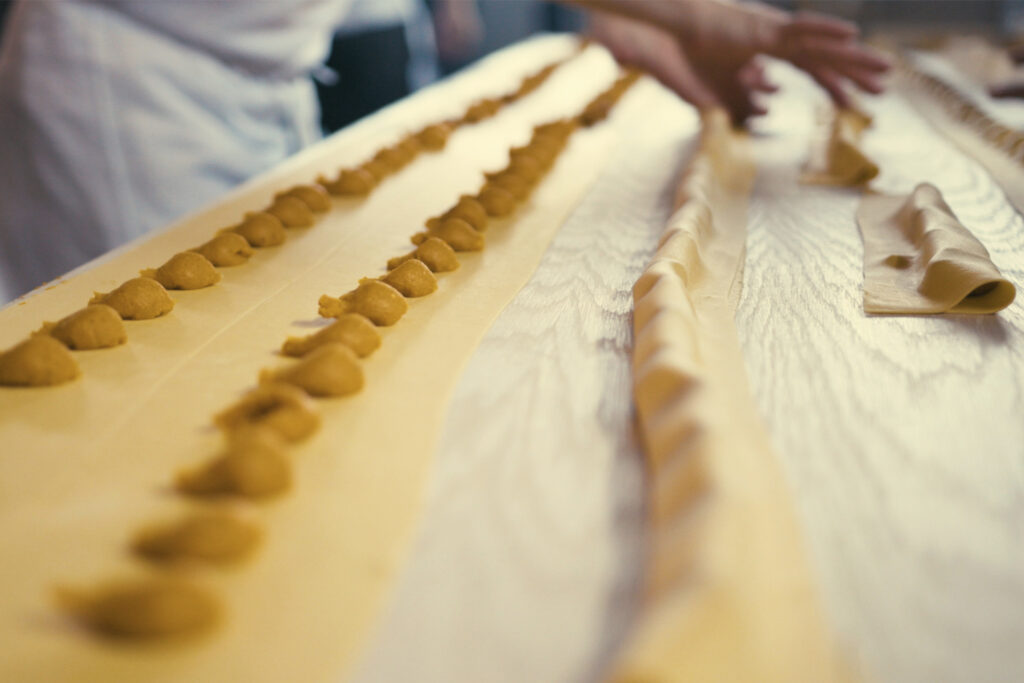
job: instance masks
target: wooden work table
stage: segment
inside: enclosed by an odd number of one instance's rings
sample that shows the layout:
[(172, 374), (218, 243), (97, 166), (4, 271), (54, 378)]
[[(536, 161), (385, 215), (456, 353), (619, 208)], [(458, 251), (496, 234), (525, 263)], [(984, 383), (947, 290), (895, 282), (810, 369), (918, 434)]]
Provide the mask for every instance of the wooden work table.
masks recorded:
[[(755, 131), (759, 175), (751, 205), (744, 284), (737, 321), (753, 392), (785, 470), (829, 619), (865, 680), (883, 682), (1018, 681), (1024, 669), (1024, 299), (995, 316), (867, 317), (861, 309), (862, 247), (854, 216), (856, 191), (803, 185), (798, 179), (824, 98), (800, 75), (777, 64), (771, 71), (785, 87)], [(699, 128), (694, 110), (646, 79), (625, 98), (609, 122), (616, 138), (606, 166), (558, 233), (529, 283), (506, 308), (468, 362), (451, 402), (417, 530), (396, 584), (351, 678), (360, 683), (392, 681), (501, 683), (598, 680), (637, 615), (644, 539), (644, 482), (641, 451), (634, 431), (630, 374), (632, 285), (652, 253), (670, 212), (675, 183)], [(1024, 285), (1024, 222), (981, 168), (931, 129), (896, 93), (866, 102), (876, 126), (865, 134), (865, 150), (883, 169), (873, 188), (905, 192), (921, 181), (931, 181), (992, 254), (993, 261), (1018, 288)], [(360, 124), (369, 142), (418, 119), (417, 101), (443, 111), (437, 91), (426, 91)], [(560, 38), (541, 38), (478, 66), (476, 73), (525, 71), (550, 59)], [(607, 56), (592, 58), (579, 77), (609, 80), (614, 70)], [(290, 179), (302, 165), (298, 158), (287, 167)]]

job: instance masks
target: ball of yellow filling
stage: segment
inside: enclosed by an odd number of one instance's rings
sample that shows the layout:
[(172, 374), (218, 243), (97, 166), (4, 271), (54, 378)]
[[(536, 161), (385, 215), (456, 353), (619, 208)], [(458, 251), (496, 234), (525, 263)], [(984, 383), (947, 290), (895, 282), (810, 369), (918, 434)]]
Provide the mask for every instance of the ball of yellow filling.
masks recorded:
[(373, 159), (364, 163), (361, 168), (368, 173), (374, 180), (376, 184), (383, 180), (392, 172), (393, 168), (389, 165), (382, 162), (376, 159)]
[(311, 335), (299, 338), (290, 336), (284, 343), (281, 350), (285, 356), (300, 357), (320, 346), (329, 343), (342, 343), (349, 347), (360, 357), (367, 357), (381, 345), (380, 334), (370, 320), (364, 316), (356, 313), (347, 313), (340, 316), (334, 323)]
[(458, 218), (463, 220), (470, 224), (473, 228), (479, 231), (483, 231), (487, 229), (488, 216), (486, 211), (482, 204), (474, 197), (467, 195), (463, 195), (455, 205), (443, 213), (441, 219), (454, 218)]
[(289, 228), (298, 227), (308, 227), (314, 225), (315, 217), (311, 209), (299, 198), (292, 196), (278, 196), (266, 210), (266, 212), (278, 218), (284, 226)]
[(247, 240), (240, 234), (233, 232), (223, 232), (204, 244), (191, 250), (204, 256), (216, 267), (227, 267), (239, 265), (246, 262), (253, 254), (252, 248)]
[(249, 391), (236, 403), (214, 416), (214, 423), (228, 434), (254, 427), (269, 429), (285, 440), (293, 442), (302, 440), (312, 434), (320, 426), (320, 420), (315, 403), (304, 391), (290, 384), (278, 383), (265, 383)]
[(200, 254), (192, 251), (179, 252), (157, 269), (147, 269), (140, 272), (143, 277), (151, 278), (156, 280), (167, 289), (190, 290), (208, 287), (220, 281), (221, 277), (210, 261)]
[(426, 127), (416, 134), (416, 138), (425, 149), (432, 151), (437, 151), (444, 148), (452, 131), (449, 125), (441, 123), (430, 125)]
[(464, 121), (472, 123), (478, 122), (495, 115), (501, 109), (501, 103), (498, 99), (484, 99), (472, 104), (467, 110), (464, 116)]
[(253, 247), (261, 248), (280, 245), (284, 242), (286, 236), (283, 224), (277, 217), (264, 212), (249, 212), (245, 217), (242, 223), (229, 229), (229, 231), (239, 234)]
[(421, 260), (432, 272), (446, 272), (455, 270), (460, 266), (454, 250), (444, 241), (435, 237), (426, 237), (412, 253), (390, 259), (387, 264), (387, 270), (393, 270), (406, 261), (413, 259)]
[(400, 152), (406, 156), (409, 162), (413, 160), (419, 155), (422, 150), (422, 146), (415, 135), (409, 135), (400, 142), (397, 146)]
[(283, 443), (274, 431), (260, 427), (251, 427), (230, 433), (227, 446), (223, 453), (195, 469), (184, 471), (178, 474), (175, 486), (182, 493), (195, 496), (237, 496), (256, 499), (269, 497), (287, 490), (291, 484), (291, 467), (285, 456)]
[(193, 560), (218, 564), (237, 562), (251, 554), (261, 538), (260, 529), (254, 524), (223, 511), (194, 513), (178, 520), (148, 527), (136, 534), (131, 545), (132, 551), (137, 555), (156, 562), (172, 562), (184, 560)]
[(510, 171), (503, 171), (487, 175), (487, 185), (494, 187), (498, 187), (507, 190), (517, 200), (522, 200), (526, 198), (532, 189), (530, 184), (521, 177)]
[(113, 308), (104, 304), (93, 304), (66, 317), (55, 323), (45, 323), (37, 334), (46, 334), (58, 340), (71, 349), (80, 350), (107, 348), (119, 345), (126, 342), (126, 332), (121, 318)]
[(401, 168), (410, 161), (410, 158), (404, 150), (397, 146), (393, 147), (387, 147), (378, 151), (373, 158), (372, 161), (379, 164), (390, 171), (395, 171)]
[(513, 148), (510, 152), (510, 158), (509, 167), (511, 168), (515, 165), (524, 162), (529, 165), (532, 164), (539, 168), (539, 175), (541, 175), (549, 169), (553, 163), (555, 157), (557, 156), (558, 150), (544, 149), (540, 149), (530, 146), (534, 143), (532, 142), (525, 146)]
[(414, 238), (414, 243), (421, 244), (431, 237), (435, 237), (444, 241), (455, 251), (481, 251), (485, 245), (485, 239), (483, 234), (477, 231), (467, 222), (458, 218), (448, 218), (443, 220), (431, 219), (427, 222), (427, 231)]
[(331, 207), (330, 197), (326, 189), (321, 184), (307, 184), (305, 185), (297, 185), (279, 194), (278, 196), (289, 196), (294, 197), (302, 201), (309, 209), (315, 213), (322, 213), (328, 211)]
[(424, 296), (437, 290), (437, 279), (426, 265), (417, 259), (412, 259), (401, 264), (386, 274), (381, 280), (392, 286), (407, 298), (414, 298)]
[(407, 310), (408, 304), (399, 292), (389, 285), (377, 280), (370, 280), (359, 284), (357, 288), (339, 298), (323, 295), (319, 301), (319, 314), (325, 317), (338, 317), (345, 313), (359, 313), (378, 326), (390, 326), (399, 320)]
[(100, 303), (105, 304), (115, 309), (122, 319), (129, 320), (143, 320), (155, 318), (164, 315), (174, 308), (174, 302), (170, 297), (163, 285), (153, 279), (145, 277), (138, 277), (127, 281), (109, 293), (95, 293), (89, 304), (95, 304)]
[(108, 582), (90, 590), (58, 589), (56, 598), (60, 606), (90, 629), (102, 635), (123, 638), (157, 638), (190, 634), (207, 629), (218, 621), (220, 613), (219, 604), (207, 591), (185, 580), (176, 578), (149, 578)]
[(261, 374), (261, 382), (282, 382), (295, 385), (314, 397), (336, 397), (349, 395), (357, 392), (362, 388), (364, 381), (363, 372), (355, 352), (344, 344), (335, 342), (322, 345), (311, 351), (293, 364), (276, 370), (264, 370)]
[(65, 345), (50, 336), (43, 335), (31, 337), (0, 354), (0, 386), (10, 386), (25, 387), (58, 385), (72, 380), (79, 376), (80, 371), (76, 362)]
[(371, 172), (363, 167), (353, 169), (343, 169), (339, 171), (338, 178), (332, 182), (321, 177), (317, 181), (326, 187), (330, 194), (341, 196), (364, 196), (369, 194), (378, 182), (378, 178)]
[(514, 211), (516, 202), (514, 195), (507, 190), (503, 188), (487, 183), (481, 190), (477, 198), (487, 212), (489, 216), (496, 217), (506, 216)]
[(558, 142), (564, 143), (572, 133), (576, 130), (577, 122), (571, 119), (561, 119), (546, 123), (534, 126), (533, 139), (547, 139)]
[(518, 176), (528, 183), (535, 183), (544, 172), (544, 168), (541, 162), (535, 156), (528, 154), (510, 154), (510, 160), (508, 165), (506, 171)]

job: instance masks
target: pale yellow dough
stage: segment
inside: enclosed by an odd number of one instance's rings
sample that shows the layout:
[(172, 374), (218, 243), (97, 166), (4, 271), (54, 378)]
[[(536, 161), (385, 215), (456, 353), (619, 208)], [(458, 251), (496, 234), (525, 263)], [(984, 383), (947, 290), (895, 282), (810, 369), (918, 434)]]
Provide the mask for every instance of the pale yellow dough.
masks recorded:
[(1015, 297), (1015, 286), (1002, 276), (992, 262), (986, 249), (956, 217), (933, 184), (921, 183), (908, 195), (867, 194), (862, 200), (856, 213), (864, 243), (864, 311), (877, 314), (994, 313), (1010, 305)]
[(144, 277), (155, 279), (167, 289), (191, 290), (208, 287), (220, 281), (221, 276), (215, 269), (212, 263), (199, 253), (192, 251), (187, 251), (176, 254), (156, 270), (148, 269), (143, 270), (139, 273)]
[(65, 345), (50, 336), (38, 334), (0, 353), (0, 386), (17, 387), (49, 386), (61, 384), (71, 381), (81, 374), (76, 362)]
[(199, 562), (217, 565), (235, 563), (248, 557), (259, 543), (262, 535), (260, 528), (252, 522), (225, 511), (208, 511), (191, 514), (179, 519), (146, 527), (136, 534), (131, 545), (132, 551), (140, 557), (156, 563)]
[(295, 442), (310, 436), (320, 425), (320, 417), (314, 401), (301, 389), (290, 384), (269, 382), (262, 384), (246, 393), (239, 401), (214, 416), (215, 424), (229, 434), (253, 427), (261, 427), (269, 429), (285, 440)]
[(855, 187), (863, 187), (879, 174), (879, 167), (864, 154), (860, 147), (863, 131), (870, 127), (872, 122), (868, 115), (855, 109), (841, 108), (835, 110), (832, 114), (827, 137), (813, 145), (803, 178), (804, 182), (819, 184)]
[(112, 307), (104, 304), (92, 304), (54, 323), (46, 323), (36, 334), (46, 334), (66, 345), (69, 349), (80, 350), (107, 348), (126, 343), (127, 337), (121, 317)]
[(89, 304), (105, 304), (113, 308), (124, 320), (145, 320), (162, 316), (173, 310), (174, 302), (162, 284), (148, 277), (137, 277), (127, 281), (109, 293), (95, 293)]
[(705, 112), (700, 145), (682, 180), (677, 206), (653, 259), (634, 287), (634, 394), (649, 468), (649, 549), (645, 583), (648, 602), (637, 627), (610, 672), (612, 681), (673, 683), (743, 681), (770, 683), (846, 680), (819, 608), (787, 487), (749, 393), (733, 316), (740, 289), (745, 246), (747, 204), (754, 173), (745, 138), (731, 130), (726, 111)]
[(208, 629), (219, 620), (220, 606), (213, 596), (198, 586), (182, 579), (154, 578), (111, 581), (87, 590), (63, 588), (57, 591), (57, 601), (63, 609), (97, 634), (124, 639), (164, 638), (191, 634)]

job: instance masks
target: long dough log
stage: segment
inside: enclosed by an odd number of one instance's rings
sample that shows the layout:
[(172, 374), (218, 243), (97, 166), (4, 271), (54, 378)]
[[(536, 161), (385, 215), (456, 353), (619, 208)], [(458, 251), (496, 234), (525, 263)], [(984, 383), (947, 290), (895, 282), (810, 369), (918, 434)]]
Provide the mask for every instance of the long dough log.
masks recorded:
[(614, 668), (611, 677), (617, 681), (699, 682), (732, 681), (783, 682), (844, 680), (821, 616), (787, 487), (750, 397), (733, 316), (740, 290), (745, 244), (747, 202), (754, 175), (745, 140), (732, 132), (724, 111), (706, 113), (700, 147), (682, 182), (676, 212), (663, 236), (658, 251), (634, 287), (634, 390), (650, 475), (650, 551), (646, 581), (648, 600), (637, 629)]

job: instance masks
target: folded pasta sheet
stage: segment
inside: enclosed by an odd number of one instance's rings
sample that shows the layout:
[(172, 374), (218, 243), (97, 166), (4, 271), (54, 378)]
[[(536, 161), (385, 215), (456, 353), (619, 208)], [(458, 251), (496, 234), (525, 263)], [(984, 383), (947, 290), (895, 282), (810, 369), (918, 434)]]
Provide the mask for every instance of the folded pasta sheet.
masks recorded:
[(994, 313), (1008, 306), (1015, 297), (1015, 286), (1004, 278), (992, 262), (986, 249), (956, 217), (933, 184), (921, 183), (908, 195), (871, 194), (863, 198), (856, 214), (864, 242), (864, 311), (878, 314)]
[(872, 120), (870, 116), (856, 109), (843, 108), (835, 110), (829, 126), (827, 137), (813, 145), (803, 178), (804, 182), (819, 184), (858, 187), (866, 184), (878, 175), (879, 167), (862, 152), (860, 142), (864, 130), (871, 126)]
[(770, 682), (847, 680), (833, 653), (828, 630), (819, 613), (816, 596), (784, 479), (751, 399), (733, 317), (739, 294), (745, 249), (747, 203), (755, 172), (743, 137), (733, 132), (724, 111), (706, 112), (699, 148), (683, 178), (675, 212), (653, 259), (634, 287), (634, 392), (647, 459), (649, 479), (649, 552), (645, 575), (646, 601), (637, 627), (611, 672), (614, 681), (749, 681)]

